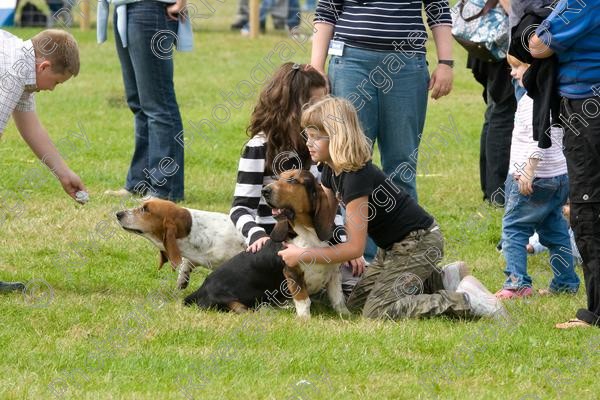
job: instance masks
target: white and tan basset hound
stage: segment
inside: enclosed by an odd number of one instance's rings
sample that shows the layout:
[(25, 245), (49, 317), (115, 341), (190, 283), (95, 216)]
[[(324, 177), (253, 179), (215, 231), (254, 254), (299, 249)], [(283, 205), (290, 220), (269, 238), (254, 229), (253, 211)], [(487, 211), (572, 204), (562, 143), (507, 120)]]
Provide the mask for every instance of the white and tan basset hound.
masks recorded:
[(237, 230), (227, 214), (185, 208), (178, 206), (173, 202), (157, 199), (146, 200), (140, 207), (120, 211), (116, 213), (118, 221), (124, 230), (143, 236), (151, 242), (160, 250), (159, 269), (168, 261), (174, 270), (179, 267), (178, 288), (183, 289), (188, 286), (189, 277), (194, 267), (200, 265), (213, 269), (246, 248), (244, 238)]

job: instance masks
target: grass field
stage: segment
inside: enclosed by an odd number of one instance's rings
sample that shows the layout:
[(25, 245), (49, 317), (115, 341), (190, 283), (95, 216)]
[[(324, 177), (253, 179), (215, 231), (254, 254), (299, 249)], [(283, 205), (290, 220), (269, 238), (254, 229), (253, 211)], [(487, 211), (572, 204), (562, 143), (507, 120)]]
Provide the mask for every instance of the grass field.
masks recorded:
[[(67, 197), (51, 174), (40, 166), (11, 123), (3, 136), (0, 151), (2, 182), (0, 249), (0, 279), (29, 282), (26, 294), (0, 295), (0, 399), (418, 399), (513, 399), (598, 398), (600, 366), (600, 332), (594, 329), (559, 332), (552, 325), (573, 316), (576, 308), (585, 304), (584, 290), (577, 295), (508, 302), (509, 322), (451, 320), (446, 318), (400, 321), (373, 321), (355, 317), (343, 320), (318, 303), (309, 322), (297, 321), (292, 308), (276, 308), (242, 316), (183, 308), (181, 298), (197, 288), (209, 271), (198, 267), (185, 293), (174, 292), (176, 274), (169, 269), (157, 270), (157, 251), (149, 242), (119, 230), (113, 212), (134, 205), (102, 196), (103, 190), (122, 187), (133, 145), (132, 117), (124, 101), (122, 82), (112, 37), (101, 47), (95, 43), (95, 32), (73, 31), (81, 46), (81, 75), (50, 93), (37, 94), (37, 111), (70, 165), (83, 179), (90, 190), (91, 202), (81, 207)], [(251, 83), (251, 73), (259, 66), (271, 72), (264, 59), (273, 52), (273, 60), (308, 62), (310, 43), (303, 47), (286, 36), (273, 34), (251, 42), (228, 30), (234, 3), (219, 3), (212, 17), (197, 23), (195, 52), (176, 54), (176, 91), (188, 137), (186, 152), (186, 207), (228, 212), (238, 163), (253, 99), (249, 96), (238, 110), (229, 106), (230, 118), (220, 123), (212, 115), (225, 102), (220, 92), (234, 92), (243, 80)], [(465, 67), (465, 53), (456, 47), (455, 87), (451, 95), (438, 101), (430, 101), (421, 155), (418, 185), (421, 204), (437, 218), (447, 239), (446, 260), (463, 259), (491, 290), (497, 290), (503, 279), (503, 261), (494, 248), (500, 236), (502, 211), (482, 204), (478, 175), (479, 134), (484, 111), (481, 90)], [(530, 270), (536, 287), (545, 287), (551, 276), (547, 255), (530, 257)], [(216, 130), (201, 137), (192, 135), (198, 121), (207, 118), (215, 121)], [(34, 30), (11, 30), (22, 37), (32, 36)]]

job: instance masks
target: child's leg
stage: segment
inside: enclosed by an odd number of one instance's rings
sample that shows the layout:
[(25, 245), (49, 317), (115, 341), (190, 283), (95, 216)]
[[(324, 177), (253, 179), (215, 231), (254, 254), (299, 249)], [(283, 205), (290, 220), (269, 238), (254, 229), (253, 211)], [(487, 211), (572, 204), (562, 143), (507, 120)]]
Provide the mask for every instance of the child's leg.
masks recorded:
[[(363, 308), (363, 316), (370, 318), (379, 318), (386, 317), (395, 319), (424, 316), (431, 316), (449, 312), (460, 315), (465, 315), (470, 306), (463, 293), (444, 291), (440, 273), (436, 267), (443, 255), (443, 238), (439, 229), (434, 231), (420, 230), (410, 233), (407, 238), (396, 244), (391, 249), (386, 251), (382, 266)], [(436, 293), (427, 293), (435, 289)]]
[(347, 300), (347, 306), (350, 311), (355, 312), (361, 312), (371, 292), (381, 273), (385, 267), (383, 262), (384, 258), (382, 250), (378, 249), (377, 255), (369, 266), (365, 271), (362, 277), (354, 287)]
[(526, 246), (530, 237), (534, 232), (534, 228), (538, 221), (539, 217), (535, 204), (533, 204), (529, 197), (521, 195), (518, 190), (518, 184), (510, 175), (507, 180), (505, 193), (506, 197), (505, 212), (503, 219), (502, 242), (502, 249), (506, 262), (506, 266), (504, 272), (507, 278), (503, 286), (504, 289), (519, 290), (532, 285), (532, 280), (527, 271), (527, 253)]
[(566, 175), (550, 179), (554, 179), (558, 184), (558, 189), (555, 194), (548, 202), (548, 206), (552, 208), (549, 214), (542, 222), (537, 229), (540, 236), (540, 242), (549, 248), (550, 254), (550, 263), (554, 276), (550, 284), (550, 290), (553, 292), (577, 292), (580, 282), (574, 268), (573, 256), (571, 246), (568, 225), (562, 214), (562, 206), (566, 200), (568, 193), (568, 179)]

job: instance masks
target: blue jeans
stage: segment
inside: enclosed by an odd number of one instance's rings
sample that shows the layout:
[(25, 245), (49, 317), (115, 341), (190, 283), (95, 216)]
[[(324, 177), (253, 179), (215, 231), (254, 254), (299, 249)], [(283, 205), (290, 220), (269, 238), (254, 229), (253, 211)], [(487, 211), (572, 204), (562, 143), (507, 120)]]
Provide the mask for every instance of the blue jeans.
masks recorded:
[[(366, 134), (373, 143), (377, 142), (381, 156), (382, 169), (386, 175), (390, 176), (397, 187), (405, 190), (417, 201), (416, 179), (417, 153), (424, 125), (427, 103), (429, 76), (425, 54), (415, 54), (411, 57), (399, 52), (387, 52), (368, 50), (345, 46), (343, 56), (331, 56), (328, 71), (332, 86), (332, 95), (344, 97), (351, 101), (357, 109), (360, 122)], [(376, 246), (369, 239), (365, 253), (367, 260), (375, 258)]]
[(574, 267), (567, 222), (562, 214), (562, 207), (566, 202), (569, 194), (567, 174), (552, 178), (535, 178), (533, 184), (533, 195), (526, 196), (519, 193), (518, 184), (510, 174), (507, 179), (505, 185), (506, 202), (503, 220), (502, 243), (502, 249), (506, 262), (506, 268), (504, 272), (507, 277), (503, 287), (507, 289), (519, 289), (532, 286), (532, 280), (527, 271), (527, 255), (526, 246), (530, 237), (536, 230), (539, 234), (540, 242), (550, 250), (550, 263), (554, 276), (549, 286), (551, 291), (558, 292), (569, 292), (573, 293), (578, 290), (580, 281), (575, 272)]
[(288, 0), (288, 11), (287, 24), (289, 29), (293, 28), (300, 25), (300, 17), (299, 15), (300, 11), (300, 7), (299, 0)]
[[(175, 138), (183, 130), (181, 118), (174, 90), (172, 50), (164, 52), (173, 46), (178, 22), (167, 20), (165, 9), (168, 4), (155, 1), (141, 1), (127, 5), (127, 25), (128, 47), (123, 47), (114, 22), (116, 47), (121, 65), (127, 103), (134, 115), (135, 146), (125, 185), (128, 191), (140, 194), (150, 194), (157, 197), (174, 201), (181, 201), (184, 197), (184, 149)], [(162, 41), (152, 40), (153, 36), (163, 29), (174, 34), (161, 36)], [(155, 48), (160, 45), (160, 49), (153, 49), (152, 44)], [(116, 12), (114, 18), (115, 22), (117, 18)]]

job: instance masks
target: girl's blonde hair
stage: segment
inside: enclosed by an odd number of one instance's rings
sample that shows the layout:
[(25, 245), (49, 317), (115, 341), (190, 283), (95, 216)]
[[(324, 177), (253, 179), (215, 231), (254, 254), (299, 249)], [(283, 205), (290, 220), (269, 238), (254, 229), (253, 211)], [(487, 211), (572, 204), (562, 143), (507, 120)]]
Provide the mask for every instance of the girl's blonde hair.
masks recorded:
[(309, 106), (302, 112), (301, 124), (304, 129), (312, 128), (319, 131), (318, 136), (329, 136), (329, 153), (334, 165), (330, 166), (338, 173), (342, 171), (347, 172), (359, 170), (372, 158), (372, 143), (365, 135), (360, 125), (356, 110), (347, 99), (328, 96)]

